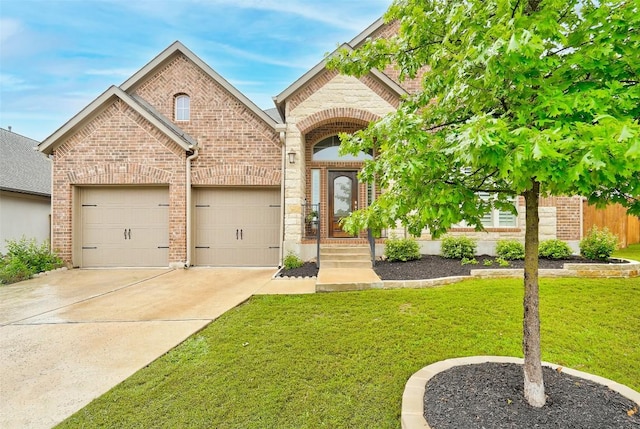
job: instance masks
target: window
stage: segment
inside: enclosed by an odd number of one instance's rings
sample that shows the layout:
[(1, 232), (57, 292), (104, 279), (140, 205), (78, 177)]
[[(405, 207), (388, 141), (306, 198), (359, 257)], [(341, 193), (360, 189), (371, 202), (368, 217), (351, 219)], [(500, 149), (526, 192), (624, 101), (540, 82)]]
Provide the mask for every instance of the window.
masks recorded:
[[(517, 227), (517, 216), (510, 212), (493, 209), (482, 218), (481, 221), (482, 225), (486, 228), (502, 228)], [(490, 194), (486, 192), (479, 192), (478, 194), (481, 198), (486, 200), (490, 198)], [(463, 173), (469, 175), (473, 172), (470, 167), (464, 167), (462, 170)], [(509, 201), (515, 205), (516, 201), (516, 198), (510, 198)], [(466, 223), (463, 222), (456, 227), (467, 227)]]
[(180, 94), (175, 97), (175, 119), (178, 121), (190, 121), (190, 97), (185, 94)]
[(338, 136), (332, 136), (322, 140), (314, 145), (312, 159), (314, 161), (360, 161), (369, 160), (373, 158), (370, 153), (360, 152), (357, 156), (349, 155), (340, 156), (339, 153), (340, 140)]
[[(517, 227), (517, 216), (510, 212), (494, 209), (489, 213), (488, 213), (481, 219), (482, 223), (485, 228), (496, 228)], [(484, 199), (490, 198), (488, 193), (480, 192), (479, 195)], [(515, 202), (515, 198), (510, 201)]]

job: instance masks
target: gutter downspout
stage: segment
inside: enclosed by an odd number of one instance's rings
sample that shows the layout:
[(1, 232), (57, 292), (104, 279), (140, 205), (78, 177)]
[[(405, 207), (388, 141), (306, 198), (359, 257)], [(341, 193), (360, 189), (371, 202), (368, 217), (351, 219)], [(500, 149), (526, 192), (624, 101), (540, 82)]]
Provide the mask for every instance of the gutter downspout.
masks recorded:
[(185, 270), (191, 266), (192, 233), (192, 214), (191, 205), (192, 197), (191, 174), (191, 161), (197, 158), (199, 153), (198, 150), (198, 146), (189, 146), (194, 152), (186, 158), (186, 183), (185, 187), (186, 193), (186, 260), (184, 266)]
[(280, 217), (281, 221), (280, 226), (280, 234), (279, 267), (283, 267), (284, 253), (284, 241), (285, 235), (284, 231), (285, 221), (285, 193), (286, 171), (286, 124), (278, 124), (276, 127), (276, 132), (279, 132), (280, 141), (282, 150), (281, 163), (282, 172), (281, 187), (281, 196)]

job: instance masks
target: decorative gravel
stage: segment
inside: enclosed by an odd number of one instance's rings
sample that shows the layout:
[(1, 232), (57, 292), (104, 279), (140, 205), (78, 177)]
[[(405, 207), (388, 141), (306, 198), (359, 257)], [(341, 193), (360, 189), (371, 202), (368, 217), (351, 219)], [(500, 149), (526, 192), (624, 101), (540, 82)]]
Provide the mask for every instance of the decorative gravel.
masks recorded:
[(523, 396), (523, 366), (516, 364), (484, 363), (473, 365), (457, 366), (436, 375), (427, 382), (424, 400), (425, 406), (425, 418), (432, 429), (523, 429), (534, 428), (557, 429), (640, 429), (640, 415), (637, 404), (605, 386), (543, 367), (543, 374), (547, 398), (546, 405), (539, 409), (528, 405)]

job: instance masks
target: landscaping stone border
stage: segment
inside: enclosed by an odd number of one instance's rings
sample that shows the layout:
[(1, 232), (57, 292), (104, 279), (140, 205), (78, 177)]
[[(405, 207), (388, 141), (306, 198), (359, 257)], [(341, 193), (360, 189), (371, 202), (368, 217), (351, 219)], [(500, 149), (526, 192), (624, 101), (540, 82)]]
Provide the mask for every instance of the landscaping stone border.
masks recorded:
[[(455, 358), (437, 362), (421, 369), (412, 375), (406, 383), (402, 399), (401, 424), (402, 429), (431, 429), (424, 417), (424, 398), (427, 382), (437, 374), (457, 366), (487, 363), (486, 362), (523, 364), (525, 359), (500, 356), (474, 356), (462, 358)], [(640, 393), (624, 385), (605, 378), (542, 361), (542, 365), (553, 369), (562, 368), (562, 372), (577, 377), (603, 385), (640, 405)]]
[[(539, 278), (557, 278), (561, 277), (578, 278), (631, 278), (640, 277), (640, 262), (632, 260), (624, 260), (628, 263), (618, 264), (587, 264), (565, 263), (563, 269), (539, 269)], [(383, 288), (385, 289), (433, 287), (455, 283), (468, 279), (475, 278), (523, 278), (524, 269), (478, 269), (476, 270), (471, 270), (470, 276), (446, 277), (442, 278), (418, 280), (387, 280), (383, 281)]]

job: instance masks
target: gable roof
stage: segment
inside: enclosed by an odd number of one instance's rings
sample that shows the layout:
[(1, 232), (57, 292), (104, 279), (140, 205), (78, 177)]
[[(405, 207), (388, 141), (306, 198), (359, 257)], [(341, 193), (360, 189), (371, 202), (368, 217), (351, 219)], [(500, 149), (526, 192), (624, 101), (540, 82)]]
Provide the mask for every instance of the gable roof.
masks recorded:
[(169, 120), (139, 98), (136, 100), (116, 86), (112, 86), (103, 93), (76, 115), (39, 145), (38, 149), (42, 152), (49, 155), (58, 146), (64, 141), (64, 137), (68, 135), (94, 118), (101, 110), (112, 102), (117, 98), (124, 102), (165, 134), (186, 151), (190, 150), (197, 145), (197, 141), (176, 126)]
[(197, 146), (197, 141), (140, 97), (131, 94), (146, 78), (176, 56), (182, 54), (204, 71), (210, 77), (248, 108), (252, 112), (275, 130), (280, 122), (275, 117), (263, 111), (180, 42), (176, 41), (118, 87), (112, 86), (41, 143), (38, 148), (42, 153), (49, 154), (62, 142), (63, 138), (91, 120), (99, 111), (116, 97), (123, 101), (157, 127), (186, 151), (190, 151), (193, 147)]
[(385, 22), (383, 16), (378, 19), (370, 25), (364, 30), (356, 36), (348, 43), (351, 47), (356, 48), (358, 47), (365, 41), (373, 34), (382, 27), (384, 26)]
[(36, 150), (37, 141), (4, 129), (0, 127), (0, 190), (47, 196), (51, 196), (51, 163), (44, 155)]
[(148, 76), (152, 74), (161, 67), (169, 60), (179, 54), (182, 54), (195, 64), (217, 83), (247, 107), (251, 111), (269, 125), (275, 128), (277, 122), (269, 115), (262, 110), (249, 99), (203, 61), (179, 41), (176, 41), (167, 48), (121, 85), (120, 88), (129, 93), (133, 91), (137, 85), (143, 82)]
[[(312, 80), (326, 69), (327, 59), (336, 55), (340, 50), (344, 49), (351, 51), (356, 47), (361, 44), (376, 31), (384, 25), (384, 19), (380, 18), (372, 24), (348, 43), (344, 43), (340, 46), (314, 67), (303, 75), (278, 95), (273, 98), (275, 104), (282, 117), (285, 117), (284, 104), (288, 98)], [(380, 71), (376, 69), (371, 69), (370, 73), (390, 89), (400, 96), (408, 94), (406, 90), (396, 82)]]

